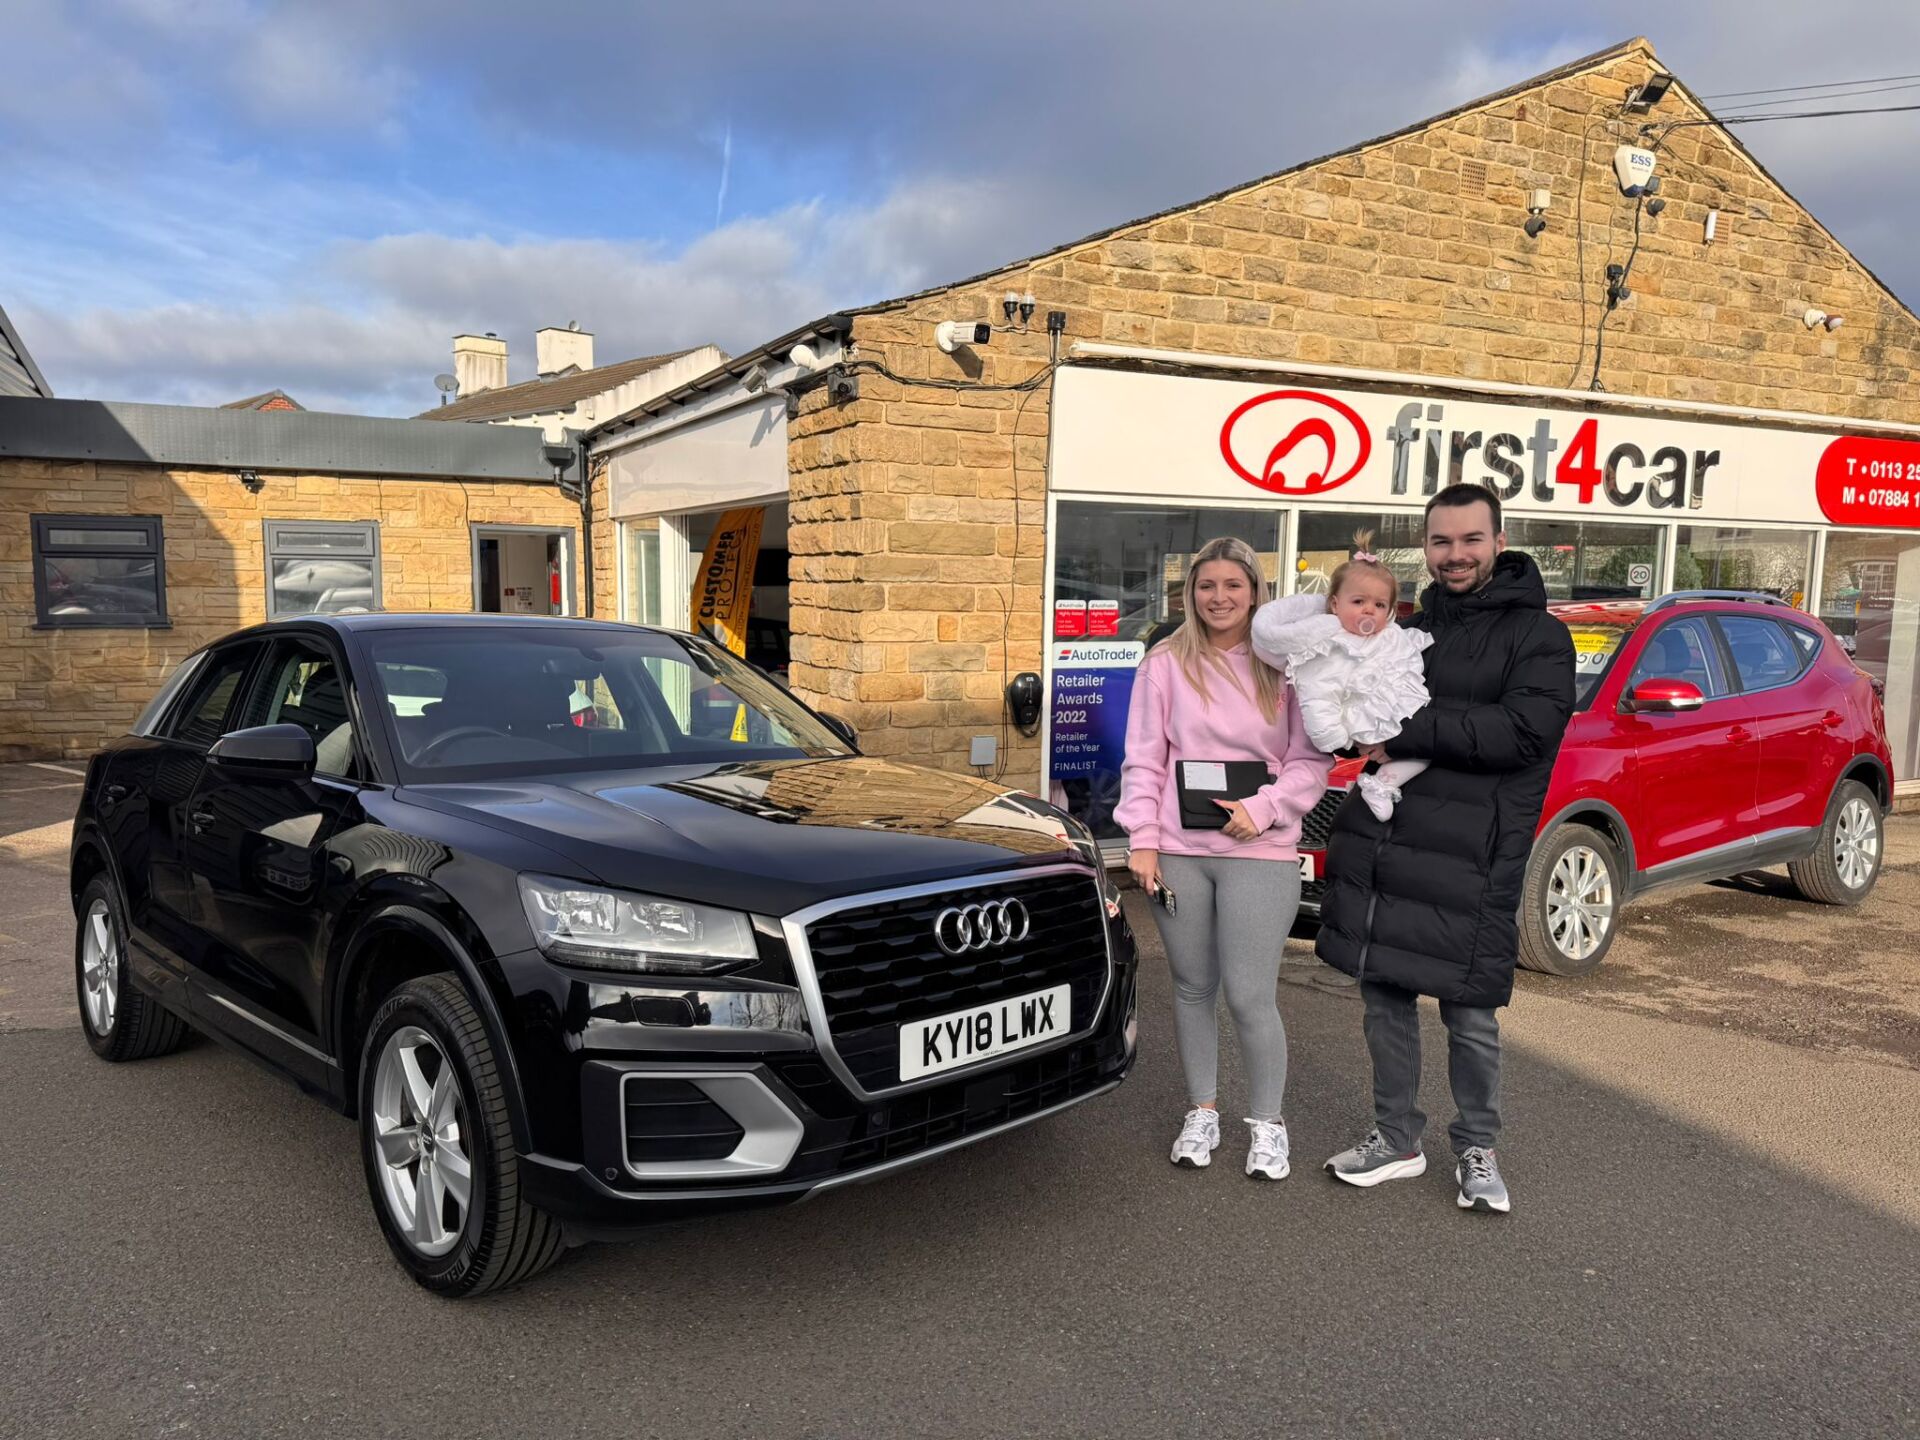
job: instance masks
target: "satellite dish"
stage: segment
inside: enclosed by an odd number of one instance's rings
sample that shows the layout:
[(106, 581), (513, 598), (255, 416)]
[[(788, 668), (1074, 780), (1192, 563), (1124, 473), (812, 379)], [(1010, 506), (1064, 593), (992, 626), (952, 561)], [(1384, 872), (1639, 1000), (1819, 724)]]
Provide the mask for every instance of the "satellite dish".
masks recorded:
[(438, 391), (444, 394), (454, 394), (458, 389), (458, 380), (453, 374), (442, 373), (434, 376), (434, 383)]

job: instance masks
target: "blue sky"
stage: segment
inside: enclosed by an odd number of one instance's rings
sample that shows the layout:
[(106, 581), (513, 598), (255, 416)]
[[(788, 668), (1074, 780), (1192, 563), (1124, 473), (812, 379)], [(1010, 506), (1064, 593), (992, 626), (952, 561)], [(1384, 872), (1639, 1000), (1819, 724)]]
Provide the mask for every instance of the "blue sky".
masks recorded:
[[(1040, 3), (778, 5), (386, 0), (0, 0), (8, 60), (0, 95), (0, 297), (59, 394), (208, 404), (279, 386), (312, 407), (401, 415), (430, 406), (456, 330), (495, 330), (510, 340), (513, 379), (531, 374), (533, 329), (576, 319), (595, 333), (601, 361), (711, 341), (737, 351), (823, 312), (961, 276), (1381, 133), (1639, 32), (1695, 90), (1710, 92), (1920, 71), (1920, 8), (1904, 2), (1542, 5), (1493, 0), (1316, 7), (1223, 0)], [(1765, 164), (1910, 303), (1920, 299), (1920, 189), (1910, 177), (1920, 114), (1751, 127), (1745, 136)]]

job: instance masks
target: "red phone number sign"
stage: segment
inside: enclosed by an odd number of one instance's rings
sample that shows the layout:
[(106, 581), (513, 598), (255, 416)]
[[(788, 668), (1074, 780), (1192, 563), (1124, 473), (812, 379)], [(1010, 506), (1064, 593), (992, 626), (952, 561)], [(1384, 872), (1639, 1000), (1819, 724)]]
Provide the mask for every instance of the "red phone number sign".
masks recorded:
[(1884, 528), (1920, 528), (1920, 442), (1863, 437), (1847, 437), (1832, 442), (1822, 454), (1816, 472), (1816, 497), (1824, 516), (1838, 525)]

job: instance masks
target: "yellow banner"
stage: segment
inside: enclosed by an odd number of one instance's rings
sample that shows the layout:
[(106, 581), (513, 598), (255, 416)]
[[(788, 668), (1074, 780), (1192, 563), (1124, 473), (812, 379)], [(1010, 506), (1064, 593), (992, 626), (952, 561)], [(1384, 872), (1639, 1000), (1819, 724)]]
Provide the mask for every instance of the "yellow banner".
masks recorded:
[(693, 582), (690, 603), (693, 630), (701, 635), (720, 638), (733, 653), (744, 657), (755, 567), (764, 517), (762, 506), (726, 511), (716, 525)]

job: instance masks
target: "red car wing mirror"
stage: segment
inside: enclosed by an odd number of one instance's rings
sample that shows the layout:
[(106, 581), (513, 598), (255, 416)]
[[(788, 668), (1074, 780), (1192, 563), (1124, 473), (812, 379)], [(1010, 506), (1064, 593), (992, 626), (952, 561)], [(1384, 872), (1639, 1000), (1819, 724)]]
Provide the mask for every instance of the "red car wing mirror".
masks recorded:
[(1705, 703), (1705, 697), (1698, 687), (1687, 681), (1668, 678), (1650, 678), (1635, 685), (1621, 708), (1631, 713), (1679, 713), (1697, 710)]

